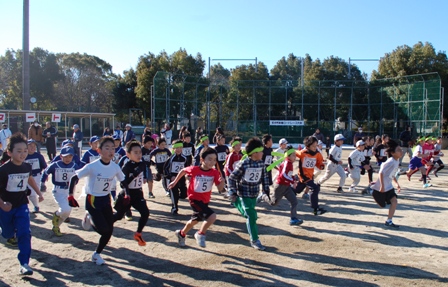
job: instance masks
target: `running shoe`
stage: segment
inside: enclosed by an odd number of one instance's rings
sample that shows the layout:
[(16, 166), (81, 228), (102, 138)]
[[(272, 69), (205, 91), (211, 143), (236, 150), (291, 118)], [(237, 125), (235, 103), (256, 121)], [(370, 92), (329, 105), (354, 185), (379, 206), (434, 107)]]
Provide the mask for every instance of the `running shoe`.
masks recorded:
[(302, 196), (302, 199), (308, 200), (310, 197), (308, 193), (304, 193)]
[(438, 171), (433, 171), (433, 175), (436, 177), (438, 177), (437, 172)]
[(290, 225), (300, 225), (304, 222), (303, 221), (302, 219), (295, 218), (291, 218), (290, 221)]
[(154, 194), (151, 192), (149, 192), (148, 195), (149, 198), (155, 198)]
[(386, 221), (385, 224), (386, 228), (387, 227), (399, 228), (399, 226), (394, 224), (392, 221)]
[(343, 193), (343, 191), (342, 187), (338, 187), (337, 191), (335, 192), (339, 193)]
[(143, 239), (141, 235), (141, 233), (137, 232), (134, 233), (134, 238), (138, 243), (139, 246), (146, 246), (146, 242)]
[(59, 225), (60, 217), (61, 216), (57, 216), (56, 213), (53, 214), (52, 223), (54, 227), (58, 227), (60, 224)]
[(53, 226), (52, 230), (55, 235), (59, 237), (62, 236), (62, 232), (61, 234), (60, 229), (59, 227)]
[(318, 216), (316, 215), (322, 215), (328, 211), (322, 208), (318, 208), (313, 210), (315, 211), (314, 212), (313, 211), (314, 215)]
[(181, 230), (176, 230), (175, 232), (177, 239), (178, 237), (178, 242), (179, 246), (184, 247), (185, 245), (185, 237), (182, 237), (181, 232)]
[(427, 183), (423, 185), (423, 188), (427, 188), (432, 186), (432, 184), (431, 183)]
[(39, 207), (36, 207), (35, 205), (33, 212), (31, 213), (39, 213)]
[(257, 241), (251, 241), (251, 246), (256, 249), (262, 251), (264, 251), (266, 248), (261, 244), (260, 240), (255, 240)]
[(6, 242), (6, 245), (10, 247), (14, 247), (14, 248), (18, 247), (18, 242), (16, 238), (14, 236), (13, 238), (9, 238)]
[(91, 259), (93, 263), (94, 262), (97, 265), (103, 265), (105, 262), (102, 258), (99, 253), (94, 252)]
[(197, 242), (197, 243), (200, 247), (204, 247), (205, 249), (206, 245), (206, 235), (199, 234), (197, 231), (194, 236)]
[(21, 275), (32, 275), (33, 273), (33, 271), (28, 264), (24, 264), (20, 266), (20, 270), (19, 271)]

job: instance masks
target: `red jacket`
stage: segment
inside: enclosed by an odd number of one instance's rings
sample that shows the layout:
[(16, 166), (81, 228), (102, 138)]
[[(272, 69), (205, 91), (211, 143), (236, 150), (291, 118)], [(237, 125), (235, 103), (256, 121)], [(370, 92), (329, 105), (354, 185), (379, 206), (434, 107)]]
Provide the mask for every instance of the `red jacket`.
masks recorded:
[(294, 183), (293, 174), (293, 163), (287, 158), (280, 164), (279, 169), (279, 173), (276, 180), (276, 183), (280, 185), (290, 185)]

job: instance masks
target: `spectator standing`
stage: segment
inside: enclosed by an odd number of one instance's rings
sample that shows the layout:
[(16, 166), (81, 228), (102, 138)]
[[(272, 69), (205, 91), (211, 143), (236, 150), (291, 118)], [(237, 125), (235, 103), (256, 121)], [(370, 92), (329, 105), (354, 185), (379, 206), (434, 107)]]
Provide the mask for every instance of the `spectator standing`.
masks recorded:
[(4, 152), (7, 148), (8, 139), (12, 136), (12, 134), (10, 130), (7, 125), (8, 124), (4, 124), (2, 125), (2, 129), (0, 132), (0, 141), (1, 145), (0, 150), (1, 151), (0, 155), (3, 154), (3, 150)]
[(113, 133), (110, 129), (109, 127), (105, 127), (104, 131), (103, 132), (103, 136), (112, 136), (113, 134)]
[(221, 127), (217, 127), (216, 130), (215, 134), (213, 138), (213, 143), (217, 144), (218, 140), (218, 136), (223, 136), (225, 137), (223, 129)]
[(43, 132), (42, 136), (45, 138), (45, 143), (50, 163), (56, 155), (56, 144), (57, 132), (56, 128), (52, 126), (50, 122), (46, 122), (46, 128)]
[(325, 142), (325, 136), (321, 133), (319, 128), (318, 128), (314, 131), (316, 132), (312, 135), (318, 139), (319, 142), (319, 139), (322, 143)]
[(83, 134), (78, 124), (74, 124), (73, 127), (74, 132), (73, 134), (74, 148), (75, 154), (80, 158), (81, 158), (82, 142), (83, 138)]
[(37, 148), (37, 152), (40, 153), (40, 149), (42, 146), (44, 139), (43, 135), (43, 131), (42, 127), (38, 122), (36, 119), (30, 126), (28, 132), (28, 139), (32, 139), (35, 141)]
[(172, 130), (170, 129), (170, 125), (167, 123), (166, 123), (161, 131), (161, 138), (165, 139), (166, 141), (167, 146), (169, 146), (171, 145), (172, 135)]
[(126, 127), (126, 131), (123, 134), (123, 145), (126, 145), (126, 143), (134, 139), (135, 139), (135, 134), (132, 130), (132, 128), (131, 124), (126, 124), (125, 129)]
[(367, 136), (363, 131), (362, 127), (358, 127), (358, 131), (354, 134), (353, 142), (353, 146), (357, 147), (356, 146), (357, 141), (362, 140), (362, 138)]
[(179, 137), (177, 138), (183, 140), (183, 134), (186, 132), (188, 132), (188, 130), (187, 126), (182, 126), (179, 132)]

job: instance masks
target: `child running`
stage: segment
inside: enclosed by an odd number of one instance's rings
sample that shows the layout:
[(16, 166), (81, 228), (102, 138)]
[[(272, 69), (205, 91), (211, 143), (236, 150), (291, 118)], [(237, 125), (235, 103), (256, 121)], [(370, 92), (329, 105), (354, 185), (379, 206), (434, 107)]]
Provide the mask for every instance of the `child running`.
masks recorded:
[(426, 172), (424, 166), (422, 162), (422, 158), (424, 157), (423, 153), (423, 149), (422, 149), (425, 139), (426, 138), (422, 137), (418, 139), (417, 138), (417, 143), (415, 147), (412, 148), (413, 152), (413, 156), (409, 164), (409, 169), (406, 173), (408, 180), (410, 181), (413, 174), (420, 170), (420, 171), (422, 175), (423, 184), (423, 188), (427, 188), (433, 186), (429, 183), (427, 183)]
[(381, 166), (381, 164), (387, 160), (386, 147), (386, 145), (390, 138), (389, 137), (387, 134), (383, 134), (380, 139), (377, 140), (377, 144), (373, 149), (373, 151), (377, 160), (377, 165), (380, 166)]
[(97, 150), (98, 147), (98, 143), (100, 139), (98, 136), (92, 136), (89, 141), (89, 144), (91, 148), (87, 151), (84, 154), (81, 160), (83, 166), (89, 163), (94, 161), (99, 158), (100, 158), (99, 154)]
[(199, 166), (201, 161), (201, 157), (200, 156), (202, 149), (207, 148), (209, 145), (209, 137), (205, 135), (202, 135), (199, 140), (200, 144), (197, 148), (194, 155), (194, 164), (195, 166)]
[(159, 138), (158, 141), (157, 148), (153, 150), (150, 154), (150, 158), (154, 157), (155, 158), (155, 162), (156, 168), (157, 173), (154, 180), (158, 181), (162, 180), (162, 185), (166, 193), (167, 198), (168, 197), (172, 196), (171, 195), (167, 187), (169, 182), (168, 181), (169, 179), (164, 176), (164, 165), (165, 163), (171, 155), (170, 149), (166, 148), (167, 144), (165, 139), (163, 138)]
[[(35, 140), (30, 139), (27, 141), (28, 147), (28, 154), (25, 160), (25, 162), (31, 165), (32, 169), (32, 176), (38, 186), (42, 185), (41, 184), (42, 171), (47, 167), (47, 165), (44, 158), (41, 154), (37, 152), (37, 146)], [(39, 212), (39, 202), (37, 193), (34, 189), (29, 186), (31, 193), (28, 198), (32, 203), (34, 207), (33, 213)]]
[(214, 168), (217, 162), (217, 154), (214, 149), (207, 147), (202, 150), (200, 155), (201, 159), (201, 166), (190, 166), (183, 169), (170, 184), (168, 187), (171, 189), (176, 185), (179, 180), (187, 175), (191, 177), (187, 193), (190, 205), (193, 210), (193, 214), (191, 218), (186, 224), (183, 229), (175, 231), (179, 246), (185, 246), (185, 239), (186, 235), (198, 222), (203, 221), (199, 231), (196, 232), (194, 236), (197, 242), (200, 247), (206, 247), (206, 233), (208, 229), (216, 220), (216, 213), (208, 206), (211, 198), (211, 193), (213, 182), (218, 188), (218, 190), (222, 190), (224, 186), (224, 182), (221, 178), (219, 171)]
[(361, 177), (361, 171), (362, 169), (367, 170), (369, 169), (369, 165), (365, 165), (365, 155), (364, 157), (365, 142), (362, 140), (358, 140), (356, 143), (356, 149), (350, 153), (349, 157), (348, 158), (348, 163), (350, 171), (349, 177), (353, 180), (353, 182), (350, 186), (348, 190), (350, 192), (357, 192), (356, 188), (358, 185), (360, 181)]
[(142, 185), (146, 183), (146, 165), (142, 160), (142, 152), (141, 143), (135, 140), (130, 140), (125, 147), (128, 160), (124, 164), (122, 167), (122, 171), (125, 176), (124, 180), (128, 187), (130, 200), (130, 204), (127, 205), (122, 202), (127, 193), (121, 191), (118, 195), (115, 207), (117, 211), (113, 216), (114, 222), (121, 220), (127, 211), (130, 210), (131, 206), (140, 212), (140, 217), (137, 230), (134, 234), (134, 238), (138, 243), (139, 246), (145, 246), (146, 244), (142, 237), (142, 231), (148, 220), (149, 216), (149, 211), (143, 195)]
[(186, 167), (187, 166), (191, 166), (193, 163), (193, 156), (195, 153), (195, 147), (193, 143), (191, 141), (191, 134), (188, 132), (184, 132), (183, 135), (183, 146), (182, 153), (187, 159)]
[[(173, 149), (173, 155), (165, 162), (164, 167), (164, 174), (170, 183), (174, 181), (180, 171), (186, 167), (187, 159), (182, 153), (183, 147), (183, 142), (180, 140), (175, 140), (172, 147)], [(171, 211), (171, 215), (178, 215), (178, 204), (179, 198), (183, 199), (187, 198), (187, 192), (186, 181), (185, 177), (181, 177), (177, 182), (172, 188), (169, 188), (170, 196), (172, 204)]]
[(386, 152), (389, 158), (381, 165), (379, 172), (379, 178), (372, 187), (373, 191), (372, 195), (374, 199), (379, 206), (383, 208), (388, 204), (390, 205), (388, 215), (387, 221), (385, 223), (385, 227), (399, 228), (399, 226), (394, 224), (392, 220), (397, 206), (397, 195), (392, 184), (392, 181), (396, 182), (398, 194), (400, 191), (400, 186), (395, 176), (396, 172), (399, 168), (399, 161), (402, 155), (402, 149), (395, 141), (391, 140), (385, 145), (386, 149)]
[[(345, 139), (342, 134), (337, 134), (334, 138), (334, 145), (331, 147), (326, 170), (324, 176), (320, 177), (318, 181), (319, 186), (329, 179), (336, 172), (340, 177), (339, 186), (337, 190), (338, 193), (342, 193), (343, 191), (342, 187), (345, 185), (346, 175), (342, 166), (341, 155), (342, 157), (342, 144)], [(319, 168), (320, 168), (320, 165), (315, 165)], [(317, 148), (317, 141), (316, 146)]]
[(228, 154), (226, 159), (225, 166), (225, 174), (228, 178), (235, 168), (235, 167), (242, 157), (243, 156), (241, 152), (242, 143), (242, 139), (239, 137), (234, 137), (230, 143), (231, 145), (231, 153)]
[(260, 139), (253, 137), (246, 143), (245, 152), (245, 157), (238, 163), (228, 179), (229, 185), (229, 196), (234, 205), (243, 216), (247, 219), (246, 222), (247, 229), (250, 237), (250, 243), (252, 247), (258, 250), (265, 250), (265, 248), (259, 240), (257, 222), (257, 212), (255, 208), (256, 203), (259, 192), (259, 185), (262, 184), (263, 189), (263, 193), (269, 196), (270, 191), (269, 186), (269, 178), (264, 163), (262, 159), (263, 155), (263, 144)]
[(52, 228), (53, 233), (57, 236), (62, 236), (60, 229), (60, 225), (70, 216), (71, 210), (74, 206), (70, 205), (69, 186), (70, 178), (75, 174), (75, 170), (79, 169), (79, 167), (73, 160), (75, 153), (73, 147), (66, 146), (61, 149), (61, 160), (50, 164), (44, 172), (41, 180), (42, 184), (46, 182), (49, 175), (52, 175), (52, 181), (54, 188), (52, 193), (55, 201), (58, 205), (58, 210), (54, 212), (52, 220), (53, 227)]
[[(297, 157), (299, 161), (299, 168), (298, 172), (299, 180), (295, 192), (300, 194), (307, 186), (311, 190), (310, 201), (314, 216), (315, 215), (321, 215), (328, 211), (323, 208), (319, 207), (319, 202), (318, 195), (320, 191), (320, 184), (316, 184), (313, 179), (314, 171), (315, 167), (322, 169), (324, 169), (323, 158), (321, 153), (317, 151), (317, 146), (318, 140), (314, 136), (310, 136), (304, 139), (305, 148), (298, 152)], [(335, 140), (335, 147), (340, 139)], [(330, 159), (334, 153), (330, 152)]]
[(146, 165), (147, 180), (148, 190), (148, 197), (151, 198), (155, 198), (154, 194), (153, 193), (153, 175), (151, 169), (151, 159), (150, 154), (155, 147), (155, 143), (153, 138), (150, 136), (145, 136), (144, 139), (142, 149), (142, 159), (143, 161)]
[[(257, 201), (261, 201), (261, 199), (266, 202), (273, 206), (278, 205), (281, 199), (284, 197), (289, 201), (291, 206), (290, 213), (290, 218), (289, 225), (299, 225), (303, 223), (303, 220), (297, 218), (297, 206), (298, 202), (294, 189), (297, 184), (293, 176), (293, 164), (296, 159), (296, 152), (292, 145), (288, 145), (286, 149), (284, 156), (284, 161), (280, 164), (279, 168), (279, 174), (276, 179), (276, 182), (274, 186), (274, 193), (271, 198), (266, 194), (262, 193), (257, 199)], [(277, 162), (273, 163), (275, 164), (269, 166), (267, 169), (269, 172)]]
[(439, 158), (442, 157), (444, 155), (441, 151), (442, 137), (438, 137), (437, 140), (436, 144), (434, 146), (434, 154), (432, 158), (433, 165), (434, 167), (436, 163), (438, 166), (438, 168), (437, 169), (433, 171), (433, 173), (435, 177), (439, 177), (437, 173), (444, 168), (444, 164), (442, 160)]
[(19, 273), (23, 275), (33, 275), (33, 270), (29, 267), (29, 262), (31, 255), (31, 238), (30, 221), (27, 196), (28, 194), (27, 185), (31, 186), (36, 192), (40, 202), (44, 200), (38, 186), (32, 176), (32, 167), (28, 164), (24, 162), (28, 154), (28, 150), (27, 142), (24, 135), (20, 133), (16, 133), (10, 137), (6, 150), (11, 159), (4, 164), (0, 168), (0, 224), (2, 236), (7, 239), (8, 244), (14, 246), (18, 246), (19, 250), (18, 258), (20, 265)]
[(101, 138), (99, 142), (99, 149), (100, 159), (84, 166), (81, 170), (77, 170), (75, 175), (70, 179), (69, 194), (72, 200), (72, 206), (77, 204), (73, 197), (74, 189), (80, 178), (86, 177), (86, 192), (87, 194), (85, 206), (87, 211), (86, 218), (90, 216), (94, 228), (101, 236), (96, 251), (92, 254), (91, 261), (100, 266), (105, 263), (100, 254), (109, 241), (112, 235), (114, 219), (111, 204), (111, 185), (116, 176), (126, 190), (126, 194), (123, 198), (123, 204), (126, 205), (130, 202), (128, 187), (123, 173), (117, 164), (112, 161), (115, 154), (115, 144), (113, 138), (107, 136)]
[[(222, 134), (220, 134), (216, 136), (217, 140), (217, 144), (214, 149), (216, 150), (217, 154), (217, 166), (219, 171), (220, 171), (222, 179), (225, 179), (225, 172), (224, 167), (226, 160), (227, 156), (230, 152), (229, 148), (228, 147), (225, 143), (225, 136)], [(221, 191), (218, 191), (222, 194), (225, 194), (226, 192), (225, 188)]]

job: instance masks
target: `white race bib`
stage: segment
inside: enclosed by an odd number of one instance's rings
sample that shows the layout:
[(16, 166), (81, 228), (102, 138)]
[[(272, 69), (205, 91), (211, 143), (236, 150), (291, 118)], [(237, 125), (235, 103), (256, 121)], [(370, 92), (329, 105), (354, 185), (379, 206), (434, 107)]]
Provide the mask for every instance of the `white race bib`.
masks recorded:
[(166, 162), (168, 155), (166, 154), (158, 154), (154, 157), (156, 158), (156, 163), (162, 163)]
[(22, 173), (20, 174), (9, 174), (8, 176), (8, 180), (7, 184), (6, 189), (9, 192), (18, 192), (25, 191), (26, 188), (28, 184), (29, 174), (27, 173)]
[(178, 173), (185, 167), (185, 163), (183, 162), (172, 162), (171, 168), (170, 172), (173, 173)]
[(218, 161), (223, 162), (221, 161), (225, 161), (227, 154), (225, 152), (222, 152), (218, 153)]
[(314, 168), (316, 164), (316, 158), (312, 158), (306, 157), (303, 159), (303, 162), (302, 167), (305, 168), (310, 169), (314, 169)]
[(140, 189), (142, 187), (143, 183), (143, 173), (140, 173), (138, 176), (133, 179), (129, 185), (129, 188), (132, 189)]
[(143, 155), (143, 159), (144, 161), (149, 162), (150, 160), (150, 155)]
[(185, 156), (191, 156), (192, 154), (192, 147), (184, 147), (182, 150), (182, 154)]
[(272, 162), (272, 156), (271, 155), (267, 155), (265, 159), (265, 165), (270, 165)]
[(198, 193), (201, 193), (210, 192), (213, 186), (214, 178), (215, 177), (205, 176), (196, 176), (194, 180), (194, 191)]
[(116, 186), (115, 177), (111, 179), (110, 178), (106, 178), (96, 177), (95, 182), (94, 180), (93, 190), (94, 192), (101, 191), (101, 192), (106, 194), (110, 192), (111, 189), (115, 190), (116, 188), (117, 187), (112, 188), (114, 183)]
[(31, 165), (32, 169), (33, 170), (37, 170), (39, 169), (40, 171), (39, 159), (37, 158), (33, 158), (35, 159), (29, 159), (25, 160), (25, 162)]
[(247, 168), (245, 172), (244, 177), (245, 181), (251, 183), (255, 183), (259, 182), (260, 179), (262, 174), (262, 168)]
[(73, 175), (75, 174), (75, 169), (73, 168), (56, 168), (55, 171), (55, 181), (58, 182), (66, 182), (68, 183)]

